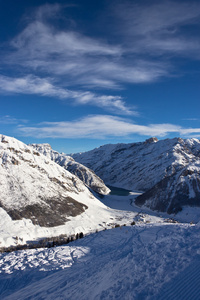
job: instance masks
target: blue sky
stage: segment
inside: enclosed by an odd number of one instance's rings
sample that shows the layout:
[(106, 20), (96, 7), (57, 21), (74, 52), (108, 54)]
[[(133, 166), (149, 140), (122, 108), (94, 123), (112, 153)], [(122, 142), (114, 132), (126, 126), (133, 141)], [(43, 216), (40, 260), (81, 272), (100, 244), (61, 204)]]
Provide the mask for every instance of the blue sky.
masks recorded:
[(0, 1), (0, 20), (1, 29), (0, 42), (0, 121), (1, 133), (18, 138), (26, 143), (50, 143), (54, 149), (68, 153), (88, 150), (106, 143), (135, 142), (154, 136), (160, 139), (178, 136), (185, 138), (200, 138), (200, 34), (200, 1), (136, 1), (100, 0), (60, 1), (24, 0), (12, 1)]

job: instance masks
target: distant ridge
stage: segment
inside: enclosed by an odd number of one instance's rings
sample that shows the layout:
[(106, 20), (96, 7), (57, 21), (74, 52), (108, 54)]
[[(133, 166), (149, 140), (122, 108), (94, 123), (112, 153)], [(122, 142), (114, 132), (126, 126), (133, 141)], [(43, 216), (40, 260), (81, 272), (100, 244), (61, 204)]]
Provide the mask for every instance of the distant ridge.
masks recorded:
[(183, 206), (200, 206), (200, 141), (197, 139), (185, 139), (178, 138), (162, 140), (158, 141), (158, 138), (150, 138), (144, 142), (125, 144), (113, 144), (105, 145), (87, 152), (72, 155), (75, 160), (94, 170), (96, 174), (102, 178), (106, 184), (126, 188), (130, 190), (136, 190), (143, 191), (143, 194), (136, 198), (135, 203), (139, 206), (146, 206), (153, 210), (171, 213), (176, 213), (181, 210)]
[(52, 149), (50, 145), (48, 144), (30, 144), (29, 146), (33, 147), (33, 148), (61, 166), (65, 169), (67, 170), (78, 177), (81, 181), (85, 183), (87, 187), (91, 188), (94, 191), (100, 194), (107, 194), (111, 191), (110, 190), (104, 183), (102, 179), (97, 176), (93, 171), (81, 164), (75, 161), (72, 157), (56, 151)]

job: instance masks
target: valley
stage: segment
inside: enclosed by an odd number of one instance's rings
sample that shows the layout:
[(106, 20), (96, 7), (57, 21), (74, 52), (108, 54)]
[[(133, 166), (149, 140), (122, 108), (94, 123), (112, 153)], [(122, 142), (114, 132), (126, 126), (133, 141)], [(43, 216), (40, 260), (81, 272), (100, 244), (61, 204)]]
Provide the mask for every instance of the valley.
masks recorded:
[[(199, 181), (199, 156), (200, 146), (198, 140), (174, 140), (169, 142), (153, 140), (135, 145), (114, 145), (102, 146), (107, 151), (103, 153), (104, 160), (94, 161), (94, 169), (89, 161), (94, 155), (84, 154), (86, 167), (75, 159), (81, 160), (78, 154), (73, 158), (55, 151), (48, 145), (26, 145), (15, 139), (1, 135), (0, 152), (1, 165), (0, 234), (0, 295), (2, 300), (27, 299), (64, 299), (68, 300), (111, 299), (165, 300), (200, 299), (200, 280), (199, 263), (200, 247), (199, 236), (200, 232)], [(186, 200), (179, 203), (182, 209), (170, 213), (165, 209), (154, 209), (153, 201), (159, 198), (162, 204), (164, 195), (173, 189), (184, 195)], [(169, 180), (160, 194), (156, 187), (165, 173), (163, 180)], [(142, 204), (137, 202), (140, 197), (147, 197), (150, 192), (152, 198)], [(109, 170), (103, 173), (104, 182), (98, 175), (105, 168)], [(167, 200), (176, 205), (175, 197)], [(94, 157), (101, 157), (96, 148)], [(106, 181), (109, 171), (112, 179)], [(136, 170), (130, 177), (130, 169)], [(129, 185), (138, 176), (135, 184)], [(198, 200), (194, 206), (193, 198)], [(125, 177), (129, 183), (125, 184)], [(162, 158), (160, 163), (158, 156)]]

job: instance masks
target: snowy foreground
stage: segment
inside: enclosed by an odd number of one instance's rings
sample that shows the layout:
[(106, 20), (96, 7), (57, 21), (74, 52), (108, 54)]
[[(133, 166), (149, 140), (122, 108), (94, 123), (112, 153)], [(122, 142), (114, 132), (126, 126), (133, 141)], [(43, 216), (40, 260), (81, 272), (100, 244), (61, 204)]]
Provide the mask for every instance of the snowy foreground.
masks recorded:
[(199, 239), (200, 231), (199, 226), (168, 224), (161, 224), (141, 225), (130, 227), (123, 227), (104, 231), (90, 235), (81, 240), (73, 242), (67, 246), (63, 246), (47, 249), (30, 250), (14, 252), (7, 254), (1, 254), (0, 260), (1, 270), (0, 279), (1, 299), (109, 299), (200, 299), (200, 243)]
[[(124, 226), (91, 234), (80, 240), (75, 241), (63, 246), (46, 249), (42, 248), (0, 254), (0, 299), (67, 299), (71, 300), (116, 299), (171, 299), (200, 299), (200, 225), (187, 223), (167, 223), (166, 217), (136, 212), (136, 225), (130, 226)], [(107, 196), (102, 200), (109, 202), (118, 209), (136, 210), (129, 203), (130, 197)]]

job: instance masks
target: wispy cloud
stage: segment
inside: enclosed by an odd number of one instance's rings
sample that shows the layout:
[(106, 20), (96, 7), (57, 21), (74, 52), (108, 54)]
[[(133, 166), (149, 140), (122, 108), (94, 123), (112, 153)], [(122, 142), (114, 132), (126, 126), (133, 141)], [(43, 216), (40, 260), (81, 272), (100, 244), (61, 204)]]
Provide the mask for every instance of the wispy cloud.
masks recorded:
[(36, 58), (40, 58), (57, 54), (62, 55), (65, 57), (66, 53), (73, 58), (78, 55), (85, 55), (83, 54), (92, 55), (117, 55), (117, 56), (121, 54), (121, 50), (119, 46), (112, 46), (91, 38), (84, 36), (77, 32), (69, 31), (59, 31), (51, 26), (36, 20), (32, 23), (27, 26), (19, 35), (12, 40), (11, 45), (19, 51), (18, 53), (19, 57), (23, 54), (24, 55), (30, 54)]
[[(125, 83), (142, 83), (151, 82), (169, 74), (169, 65), (160, 61), (155, 61), (147, 60), (139, 56), (134, 57), (128, 52), (135, 53), (135, 47), (124, 47), (123, 43), (120, 39), (115, 43), (110, 43), (105, 39), (103, 40), (96, 37), (90, 37), (70, 28), (63, 30), (52, 25), (51, 20), (57, 14), (62, 11), (62, 6), (56, 5), (45, 5), (45, 7), (40, 7), (23, 31), (16, 36), (10, 43), (10, 52), (6, 57), (3, 57), (2, 63), (19, 68), (23, 68), (24, 72), (36, 74), (39, 72), (46, 76), (55, 77), (64, 85), (70, 85), (94, 88), (104, 88), (118, 89), (123, 87)], [(108, 35), (106, 31), (105, 37)]]
[(21, 119), (17, 119), (9, 115), (4, 115), (6, 116), (0, 116), (0, 124), (4, 124), (9, 125), (10, 123), (10, 125), (22, 123), (27, 123), (28, 121), (29, 120)]
[[(26, 27), (6, 45), (6, 54), (2, 54), (0, 60), (4, 75), (9, 74), (9, 67), (15, 74), (15, 79), (8, 76), (0, 76), (0, 85), (1, 93), (36, 94), (42, 96), (49, 96), (73, 102), (77, 105), (89, 104), (97, 106), (118, 114), (135, 114), (135, 109), (127, 106), (124, 99), (120, 96), (115, 96), (109, 91), (109, 95), (101, 94), (101, 89), (120, 90), (127, 84), (138, 84), (154, 82), (164, 77), (170, 76), (177, 69), (172, 65), (171, 56), (176, 57), (184, 54), (194, 59), (200, 58), (200, 39), (197, 29), (200, 24), (199, 20), (200, 14), (200, 4), (196, 2), (187, 3), (179, 1), (155, 1), (145, 6), (140, 3), (134, 5), (132, 1), (113, 1), (111, 20), (109, 27), (105, 26), (105, 33), (104, 38), (90, 35), (76, 27), (67, 26), (62, 30), (56, 25), (55, 18), (63, 17), (62, 11), (63, 6), (57, 4), (53, 5), (47, 4), (37, 9), (31, 18), (27, 18)], [(187, 26), (191, 27), (195, 24), (196, 28), (188, 33)]]
[[(188, 55), (192, 58), (200, 58), (200, 38), (198, 32), (200, 12), (200, 4), (196, 2), (187, 3), (179, 1), (175, 1), (153, 2), (147, 5), (141, 3), (136, 4), (130, 1), (117, 2), (112, 5), (112, 13), (110, 17), (113, 22), (109, 22), (109, 27), (105, 27), (106, 32), (104, 37), (109, 38), (109, 32), (111, 32), (115, 42), (108, 42), (108, 40), (96, 37), (90, 37), (82, 33), (79, 29), (66, 28), (62, 30), (59, 27), (53, 26), (51, 21), (61, 16), (63, 7), (59, 4), (53, 5), (47, 4), (37, 9), (22, 32), (17, 35), (10, 43), (10, 52), (6, 57), (2, 56), (2, 63), (10, 64), (13, 67), (23, 68), (24, 72), (35, 74), (41, 73), (45, 76), (56, 77), (64, 87), (71, 85), (94, 88), (109, 88), (113, 89), (122, 88), (125, 83), (145, 83), (159, 80), (161, 77), (168, 76), (175, 70), (171, 68), (169, 56), (166, 58), (160, 54)], [(190, 29), (193, 25), (197, 26), (195, 30)], [(187, 29), (189, 25), (190, 30)]]
[(13, 78), (4, 76), (0, 76), (0, 93), (17, 94), (33, 94), (42, 96), (46, 96), (58, 98), (64, 101), (65, 100), (70, 101), (77, 105), (85, 105), (87, 104), (100, 107), (108, 110), (113, 112), (128, 115), (138, 115), (134, 108), (127, 107), (121, 96), (104, 95), (100, 95), (93, 93), (89, 91), (75, 91), (58, 87), (48, 79), (29, 75), (25, 77), (19, 78)]
[(198, 118), (185, 118), (181, 120), (190, 121), (200, 121), (200, 119)]
[[(199, 16), (200, 18), (200, 4), (196, 1), (189, 2), (179, 1), (165, 1), (157, 2), (159, 1), (152, 2), (148, 5), (140, 3), (134, 3), (130, 1), (124, 1), (123, 3), (119, 2), (112, 7), (115, 17), (122, 22), (117, 22), (117, 31), (121, 36), (122, 39), (126, 41), (127, 46), (132, 44), (130, 51), (133, 51), (153, 55), (168, 53), (176, 55), (178, 54), (185, 55), (192, 57), (200, 58), (199, 54), (200, 46), (199, 30), (197, 29), (200, 25)], [(193, 25), (197, 28), (194, 31)]]
[(185, 2), (183, 1), (167, 1), (151, 1), (149, 5), (137, 3), (137, 4), (130, 1), (125, 1), (115, 6), (115, 13), (119, 16), (130, 25), (129, 33), (135, 33), (139, 35), (145, 35), (148, 33), (160, 32), (162, 29), (168, 33), (174, 33), (178, 26), (188, 24), (193, 24), (199, 22), (198, 18), (200, 14), (200, 4), (196, 1)]
[(172, 124), (155, 124), (143, 125), (135, 124), (130, 121), (123, 118), (116, 117), (108, 115), (91, 115), (81, 119), (69, 122), (45, 122), (33, 127), (28, 127), (22, 126), (17, 129), (24, 136), (32, 136), (42, 138), (90, 138), (101, 139), (111, 137), (127, 137), (136, 134), (144, 136), (152, 136), (163, 137), (170, 133), (175, 133), (183, 135), (200, 134), (200, 128), (184, 128), (180, 126)]
[(196, 133), (197, 135), (200, 134), (200, 128), (181, 128), (180, 133), (183, 135), (189, 135), (187, 136), (192, 135), (194, 136)]

